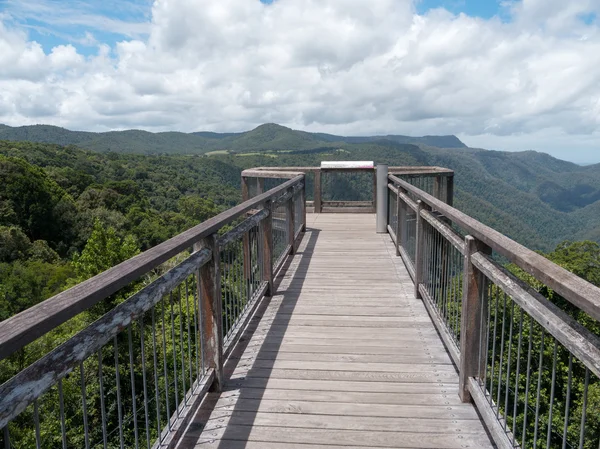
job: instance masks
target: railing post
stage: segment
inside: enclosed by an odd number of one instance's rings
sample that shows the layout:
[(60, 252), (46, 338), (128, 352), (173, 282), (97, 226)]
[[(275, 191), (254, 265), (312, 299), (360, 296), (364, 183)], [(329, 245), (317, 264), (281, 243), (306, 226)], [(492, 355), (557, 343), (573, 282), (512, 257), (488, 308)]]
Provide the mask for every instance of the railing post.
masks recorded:
[(454, 176), (453, 174), (446, 177), (446, 196), (445, 201), (448, 205), (453, 206), (454, 190)]
[(401, 208), (400, 187), (396, 186), (397, 190), (396, 213), (397, 220), (396, 221), (396, 227), (395, 231), (396, 235), (396, 256), (400, 256), (400, 247), (401, 235), (400, 237), (401, 229), (401, 214), (402, 206)]
[(472, 263), (472, 255), (480, 251), (489, 253), (491, 249), (471, 236), (465, 236), (465, 246), (463, 280), (463, 290), (461, 316), (460, 347), (459, 388), (459, 395), (462, 402), (470, 402), (472, 398), (468, 389), (469, 378), (477, 376), (480, 372), (482, 363), (480, 351), (482, 343), (481, 338), (482, 333), (481, 324), (487, 306), (484, 292), (485, 286), (485, 277)]
[(378, 164), (376, 168), (376, 188), (377, 192), (376, 211), (376, 233), (387, 233), (388, 199), (387, 201), (388, 189), (388, 165), (384, 164)]
[[(399, 234), (397, 239), (398, 245), (398, 252), (400, 252), (400, 248), (404, 242), (405, 239), (407, 218), (407, 207), (408, 207), (406, 203), (402, 204), (400, 204), (400, 209), (398, 217), (399, 221), (398, 227), (399, 229)], [(405, 191), (403, 192), (401, 187), (398, 187), (398, 198), (400, 198), (400, 193), (406, 193)]]
[(444, 199), (441, 194), (442, 188), (442, 177), (439, 175), (434, 177), (433, 193), (432, 193), (435, 198), (443, 201)]
[(423, 271), (424, 237), (424, 221), (421, 215), (421, 212), (425, 207), (424, 203), (420, 200), (417, 201), (416, 222), (416, 238), (415, 261), (415, 280), (414, 278), (415, 296), (418, 299), (422, 299), (419, 289), (420, 284), (423, 282)]
[(295, 207), (293, 189), (289, 189), (292, 193), (291, 198), (287, 201), (286, 206), (286, 219), (288, 234), (288, 245), (290, 245), (290, 254), (294, 255), (295, 251), (295, 222), (294, 205)]
[(261, 221), (260, 229), (262, 253), (262, 280), (268, 282), (267, 291), (265, 292), (265, 296), (272, 296), (274, 292), (273, 265), (273, 235), (272, 231), (273, 215), (272, 201), (268, 200), (264, 204), (264, 208), (269, 211), (269, 215)]
[[(243, 237), (243, 262), (244, 276), (246, 280), (250, 279), (251, 273), (250, 243), (249, 234), (245, 233)], [(244, 202), (249, 200), (249, 193), (248, 178), (243, 176), (241, 178), (242, 200)]]
[(242, 175), (241, 180), (242, 200), (243, 202), (248, 200), (249, 198), (249, 193), (248, 178)]
[[(377, 171), (373, 169), (373, 194), (372, 198), (373, 206), (372, 212), (376, 213), (377, 211), (377, 195), (378, 197), (377, 188), (378, 183), (377, 176)], [(387, 178), (386, 180), (386, 187), (387, 185)]]
[(321, 183), (321, 170), (317, 169), (314, 173), (314, 213), (321, 213), (322, 211)]
[(301, 231), (304, 232), (306, 231), (306, 221), (307, 216), (306, 211), (306, 175), (304, 175), (303, 184), (303, 186), (301, 190), (299, 201), (301, 202), (302, 218), (302, 224)]
[(206, 247), (212, 251), (212, 260), (201, 267), (199, 283), (200, 293), (199, 297), (201, 316), (201, 332), (204, 361), (208, 367), (214, 369), (215, 377), (213, 388), (217, 392), (221, 392), (223, 385), (223, 334), (220, 263), (220, 253), (218, 245), (217, 235), (213, 234), (194, 245), (196, 250)]

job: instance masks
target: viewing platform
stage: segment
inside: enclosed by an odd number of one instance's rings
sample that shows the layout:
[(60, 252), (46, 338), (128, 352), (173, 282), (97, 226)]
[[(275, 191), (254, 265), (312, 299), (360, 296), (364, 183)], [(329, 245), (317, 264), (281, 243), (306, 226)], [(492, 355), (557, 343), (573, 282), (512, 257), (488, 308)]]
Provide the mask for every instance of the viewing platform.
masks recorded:
[[(118, 265), (0, 323), (0, 364), (9, 362), (0, 390), (0, 448), (292, 449), (389, 448), (559, 448), (600, 449), (600, 289), (453, 207), (454, 172), (440, 167), (354, 167), (350, 165), (322, 167), (262, 167), (242, 172), (242, 203)], [(70, 320), (80, 325), (80, 331), (65, 336), (62, 325)]]

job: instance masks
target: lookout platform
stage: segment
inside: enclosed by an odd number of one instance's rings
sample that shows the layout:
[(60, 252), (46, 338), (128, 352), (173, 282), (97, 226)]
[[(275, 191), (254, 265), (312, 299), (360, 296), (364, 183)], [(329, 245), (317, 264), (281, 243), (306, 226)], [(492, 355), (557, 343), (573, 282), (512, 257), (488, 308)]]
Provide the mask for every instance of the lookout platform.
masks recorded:
[(224, 392), (209, 394), (180, 443), (180, 448), (244, 448), (251, 449), (328, 447), (438, 448), (484, 448), (493, 447), (474, 406), (459, 399), (457, 372), (421, 300), (415, 298), (413, 283), (401, 259), (395, 256), (394, 244), (387, 234), (374, 234), (375, 214), (308, 214), (306, 232), (297, 250), (277, 280), (275, 294), (260, 306), (246, 333), (225, 366)]

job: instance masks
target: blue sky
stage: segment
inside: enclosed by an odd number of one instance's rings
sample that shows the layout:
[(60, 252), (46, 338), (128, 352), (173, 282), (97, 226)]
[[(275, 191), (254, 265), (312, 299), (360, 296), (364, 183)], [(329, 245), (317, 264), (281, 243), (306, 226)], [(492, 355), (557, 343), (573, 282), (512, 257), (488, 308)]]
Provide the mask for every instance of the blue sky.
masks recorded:
[[(12, 23), (28, 31), (30, 39), (41, 44), (46, 52), (58, 45), (70, 44), (76, 47), (81, 54), (87, 55), (96, 54), (99, 42), (113, 47), (116, 43), (125, 39), (144, 37), (143, 27), (150, 21), (152, 0), (0, 0), (0, 14), (6, 15)], [(455, 14), (463, 13), (473, 17), (490, 18), (494, 16), (506, 17), (506, 8), (501, 7), (500, 0), (419, 0), (414, 3), (418, 14), (424, 14), (434, 8), (443, 8)], [(278, 0), (259, 0), (266, 5)]]
[(72, 44), (84, 55), (95, 54), (100, 43), (113, 47), (115, 43), (124, 40), (144, 37), (149, 29), (148, 24), (151, 18), (152, 0), (0, 0), (0, 15), (4, 15), (8, 23), (27, 31), (30, 39), (40, 43), (46, 52), (58, 45)]
[(488, 19), (494, 16), (503, 14), (506, 11), (501, 6), (499, 1), (495, 0), (422, 0), (416, 4), (418, 12), (422, 14), (428, 11), (428, 10), (441, 7), (455, 14), (464, 13), (470, 16), (479, 17)]
[[(13, 126), (43, 123), (90, 131), (137, 128), (152, 131), (244, 131), (266, 122), (275, 122), (291, 128), (348, 135), (403, 134), (409, 135), (456, 134), (470, 146), (515, 151), (532, 149), (577, 162), (600, 162), (600, 0), (101, 0), (0, 0), (0, 122)], [(447, 13), (431, 12), (441, 8)]]

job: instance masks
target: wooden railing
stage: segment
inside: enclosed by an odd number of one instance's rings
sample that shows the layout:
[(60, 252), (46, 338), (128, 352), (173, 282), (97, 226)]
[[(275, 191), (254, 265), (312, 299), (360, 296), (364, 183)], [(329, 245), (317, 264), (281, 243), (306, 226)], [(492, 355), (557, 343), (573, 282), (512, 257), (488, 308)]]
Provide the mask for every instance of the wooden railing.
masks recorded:
[[(103, 273), (0, 323), (0, 362), (19, 356), (32, 342), (97, 304), (110, 299), (118, 304), (97, 320), (18, 373), (0, 387), (0, 447), (172, 447), (209, 388), (219, 391), (223, 383), (223, 362), (238, 340), (260, 299), (273, 293), (273, 279), (293, 250), (305, 223), (304, 204), (305, 176), (299, 172), (275, 187)], [(155, 271), (175, 256), (181, 262), (156, 278)], [(140, 290), (120, 302), (115, 296), (125, 287)], [(147, 285), (133, 284), (141, 277), (152, 278)]]
[[(415, 284), (415, 295), (423, 300), (459, 372), (460, 394), (463, 401), (474, 401), (499, 448), (599, 448), (600, 440), (600, 337), (589, 329), (597, 329), (600, 318), (600, 289), (564, 269), (399, 177), (389, 175), (389, 199), (388, 230)], [(544, 289), (559, 293), (567, 302), (560, 307), (546, 298), (499, 262), (502, 257), (542, 284)], [(581, 323), (592, 323), (588, 328)]]
[[(265, 180), (289, 178), (302, 173), (306, 175), (307, 192), (306, 207), (315, 213), (374, 213), (376, 209), (377, 195), (376, 173), (375, 169), (365, 168), (331, 168), (309, 167), (259, 167), (242, 171), (242, 190), (246, 199), (264, 191)], [(389, 168), (389, 173), (394, 174), (428, 192), (449, 204), (453, 202), (453, 191), (454, 171), (439, 167), (419, 167), (399, 166)], [(361, 185), (367, 187), (360, 193), (364, 198), (360, 199), (336, 198), (332, 195), (333, 185), (340, 182), (345, 182), (351, 185)]]

